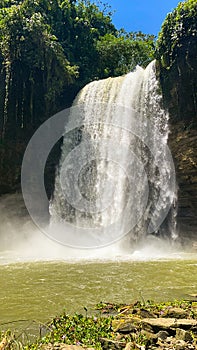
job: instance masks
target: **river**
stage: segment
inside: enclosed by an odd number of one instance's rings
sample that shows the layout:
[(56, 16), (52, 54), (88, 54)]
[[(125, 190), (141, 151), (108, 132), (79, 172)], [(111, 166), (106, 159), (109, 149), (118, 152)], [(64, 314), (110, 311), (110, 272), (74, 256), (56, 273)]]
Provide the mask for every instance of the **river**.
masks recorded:
[[(109, 261), (77, 261), (73, 262), (59, 261), (5, 263), (2, 257), (2, 264), (0, 265), (1, 285), (4, 287), (0, 289), (0, 325), (1, 329), (17, 329), (33, 328), (32, 333), (37, 334), (39, 329), (38, 325), (47, 321), (54, 316), (66, 311), (68, 313), (84, 313), (84, 307), (86, 307), (90, 315), (96, 303), (100, 302), (131, 303), (137, 299), (142, 301), (149, 299), (157, 301), (178, 299), (183, 298), (189, 298), (188, 294), (197, 293), (197, 260), (194, 255), (190, 255), (190, 260), (186, 259), (159, 260), (147, 261), (123, 261), (119, 260)], [(185, 258), (189, 257), (185, 254)]]

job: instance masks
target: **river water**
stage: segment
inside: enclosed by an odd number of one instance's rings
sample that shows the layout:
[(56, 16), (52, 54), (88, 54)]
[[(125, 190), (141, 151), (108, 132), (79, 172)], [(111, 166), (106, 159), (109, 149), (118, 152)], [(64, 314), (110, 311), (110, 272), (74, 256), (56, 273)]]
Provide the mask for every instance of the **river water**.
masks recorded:
[(0, 329), (20, 329), (31, 328), (33, 334), (38, 335), (39, 328), (38, 324), (48, 321), (52, 317), (59, 314), (65, 310), (68, 313), (80, 312), (85, 313), (84, 306), (88, 309), (88, 313), (92, 313), (94, 305), (99, 302), (116, 302), (131, 303), (137, 299), (143, 300), (152, 299), (156, 301), (171, 300), (182, 298), (188, 298), (188, 294), (197, 294), (197, 254), (183, 252), (181, 247), (173, 247), (168, 243), (160, 239), (152, 238), (147, 239), (143, 244), (132, 249), (127, 243), (123, 244), (112, 245), (96, 251), (90, 250), (77, 250), (62, 246), (52, 241), (34, 227), (23, 211), (23, 203), (19, 195), (1, 197), (0, 206), (1, 217), (0, 236), (0, 274), (1, 278), (0, 299)]
[(84, 313), (84, 306), (88, 309), (88, 313), (91, 314), (96, 303), (101, 301), (106, 302), (115, 302), (132, 303), (135, 299), (142, 300), (152, 299), (156, 301), (171, 300), (183, 298), (189, 298), (188, 294), (193, 294), (197, 292), (197, 260), (194, 255), (185, 255), (186, 259), (177, 259), (178, 255), (174, 259), (146, 261), (123, 261), (119, 260), (109, 261), (82, 261), (68, 262), (64, 261), (26, 262), (21, 262), (8, 264), (2, 261), (2, 265), (0, 265), (1, 285), (0, 294), (0, 329), (24, 329), (30, 327), (33, 334), (38, 335), (39, 328), (38, 325), (47, 321), (54, 316), (63, 312), (72, 313), (76, 312)]

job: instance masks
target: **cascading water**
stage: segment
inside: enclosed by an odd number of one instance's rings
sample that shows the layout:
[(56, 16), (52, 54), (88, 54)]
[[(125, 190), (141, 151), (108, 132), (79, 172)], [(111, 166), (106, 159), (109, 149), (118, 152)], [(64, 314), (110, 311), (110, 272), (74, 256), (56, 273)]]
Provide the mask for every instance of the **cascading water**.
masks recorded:
[[(159, 230), (162, 223), (167, 216), (172, 203), (175, 197), (175, 179), (172, 159), (167, 145), (168, 133), (168, 115), (162, 108), (162, 100), (156, 76), (155, 62), (153, 61), (145, 70), (139, 67), (133, 72), (121, 77), (95, 81), (84, 87), (78, 95), (71, 109), (65, 133), (60, 164), (56, 179), (54, 195), (50, 205), (51, 227), (56, 234), (55, 239), (67, 245), (78, 247), (97, 247), (106, 245), (119, 240), (126, 235), (130, 240), (145, 236), (150, 233), (159, 234)], [(69, 123), (74, 127), (68, 127)], [(165, 235), (171, 235), (170, 231)]]

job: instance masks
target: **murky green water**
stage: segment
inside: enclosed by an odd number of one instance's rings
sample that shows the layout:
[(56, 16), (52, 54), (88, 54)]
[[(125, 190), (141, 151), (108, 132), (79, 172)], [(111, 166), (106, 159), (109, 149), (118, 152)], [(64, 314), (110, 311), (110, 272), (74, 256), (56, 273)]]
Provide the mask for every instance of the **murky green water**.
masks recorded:
[(157, 301), (188, 297), (188, 293), (197, 293), (197, 260), (171, 260), (173, 261), (119, 262), (93, 263), (82, 262), (78, 263), (52, 262), (22, 263), (6, 265), (0, 265), (1, 286), (0, 291), (0, 328), (4, 329), (16, 327), (25, 327), (35, 319), (36, 323), (45, 322), (53, 316), (58, 314), (65, 310), (69, 313), (80, 312), (84, 312), (83, 306), (86, 306), (90, 313), (95, 303), (102, 301), (119, 302), (129, 303), (136, 299), (153, 299)]

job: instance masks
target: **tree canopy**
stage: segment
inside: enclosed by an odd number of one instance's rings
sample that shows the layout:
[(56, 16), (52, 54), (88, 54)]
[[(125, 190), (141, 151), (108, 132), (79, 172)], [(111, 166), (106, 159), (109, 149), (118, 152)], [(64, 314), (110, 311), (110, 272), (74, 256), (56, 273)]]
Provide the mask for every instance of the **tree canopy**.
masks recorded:
[(183, 2), (180, 2), (173, 12), (168, 14), (163, 24), (158, 38), (156, 47), (157, 51), (157, 57), (162, 63), (162, 67), (170, 69), (175, 62), (180, 50), (185, 44), (188, 45), (192, 44), (196, 42), (197, 32), (197, 0), (188, 0)]
[(110, 9), (103, 4), (103, 8), (88, 0), (0, 0), (0, 112), (1, 116), (0, 123), (0, 138), (16, 139), (28, 129), (31, 133), (42, 122), (53, 113), (70, 104), (76, 92), (87, 83), (95, 79), (124, 74), (134, 69), (136, 65), (146, 65), (153, 58), (154, 50), (154, 37), (140, 33), (126, 33), (122, 31), (117, 31), (112, 22)]
[[(0, 160), (0, 193), (5, 193), (17, 187), (20, 182), (20, 170), (24, 151), (30, 138), (41, 123), (57, 112), (71, 105), (76, 93), (87, 83), (93, 80), (127, 73), (138, 64), (146, 65), (153, 56), (154, 37), (145, 36), (141, 33), (127, 33), (117, 30), (112, 22), (112, 13), (110, 7), (99, 0), (95, 0), (97, 4), (89, 0), (0, 0)], [(52, 161), (58, 158), (57, 153)]]
[(195, 127), (196, 123), (197, 107), (196, 101), (197, 99), (197, 62), (196, 58), (197, 54), (197, 0), (188, 0), (179, 3), (177, 7), (172, 13), (168, 14), (162, 26), (156, 45), (156, 56), (158, 60), (160, 69), (160, 78), (164, 102), (169, 111), (170, 115), (174, 117), (175, 120), (180, 120), (188, 122)]

